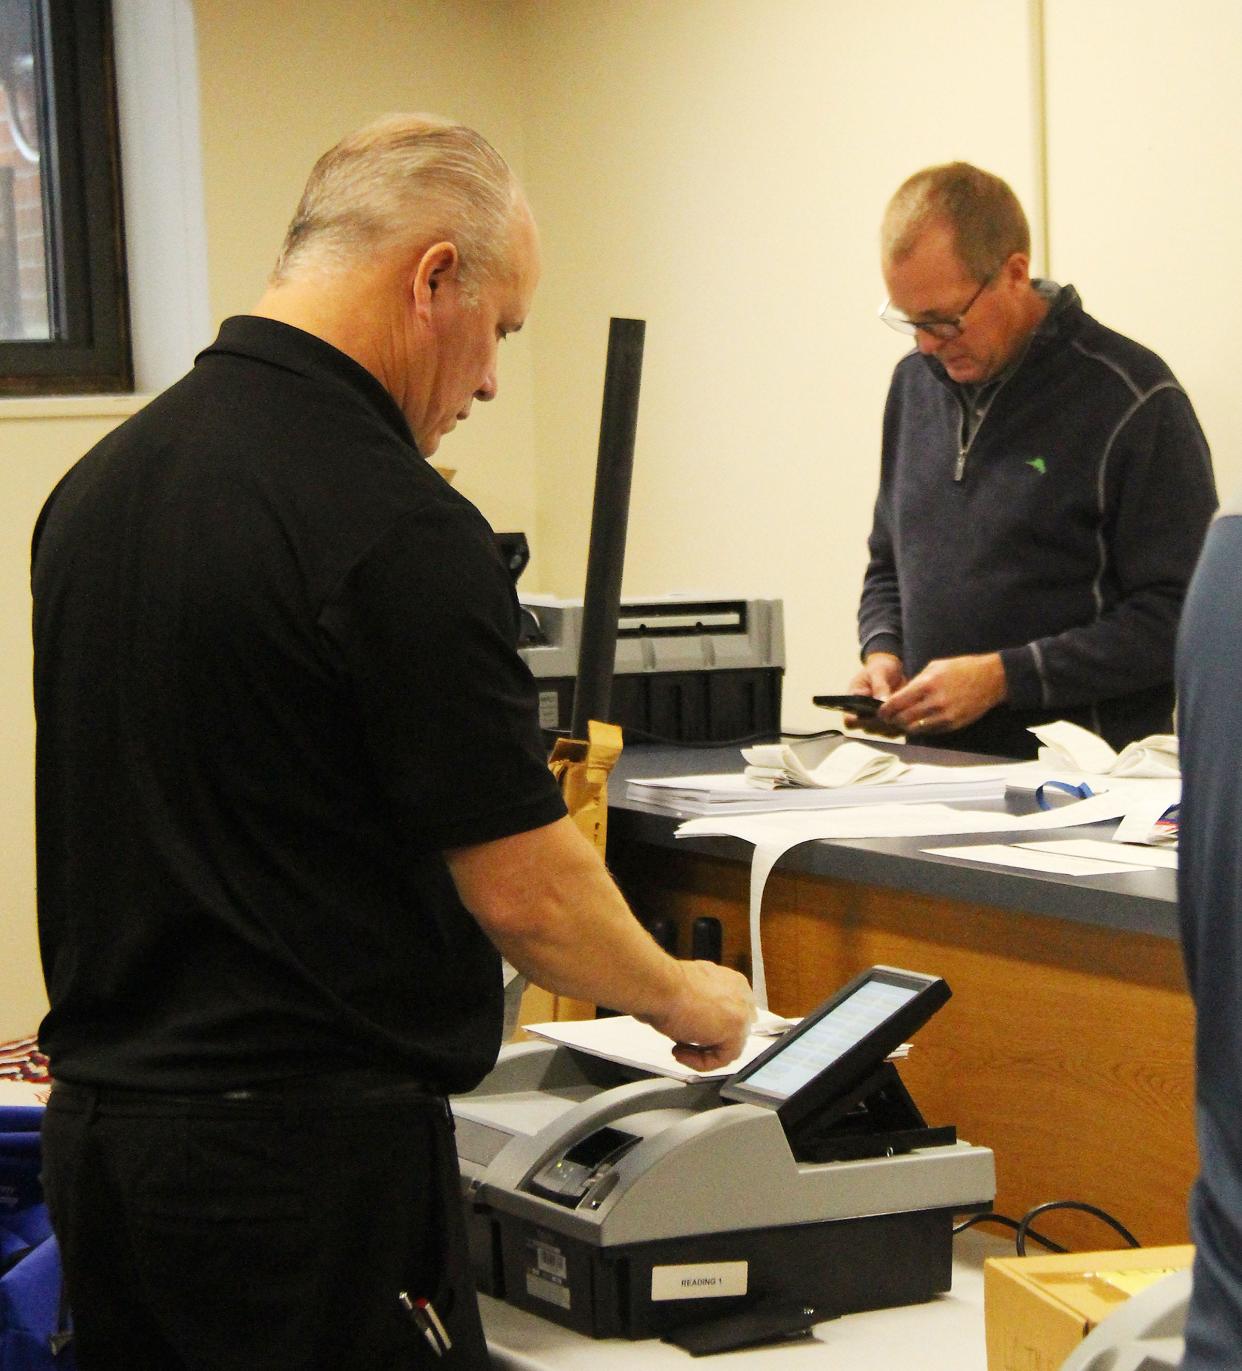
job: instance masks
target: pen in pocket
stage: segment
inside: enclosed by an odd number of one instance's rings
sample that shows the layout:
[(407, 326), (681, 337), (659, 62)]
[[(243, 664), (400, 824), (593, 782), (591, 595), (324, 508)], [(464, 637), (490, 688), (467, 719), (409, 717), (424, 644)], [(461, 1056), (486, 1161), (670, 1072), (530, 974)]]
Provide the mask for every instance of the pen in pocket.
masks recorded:
[(398, 1293), (398, 1300), (402, 1308), (422, 1334), (437, 1357), (441, 1357), (452, 1347), (452, 1340), (430, 1301), (426, 1298), (412, 1299), (405, 1290)]

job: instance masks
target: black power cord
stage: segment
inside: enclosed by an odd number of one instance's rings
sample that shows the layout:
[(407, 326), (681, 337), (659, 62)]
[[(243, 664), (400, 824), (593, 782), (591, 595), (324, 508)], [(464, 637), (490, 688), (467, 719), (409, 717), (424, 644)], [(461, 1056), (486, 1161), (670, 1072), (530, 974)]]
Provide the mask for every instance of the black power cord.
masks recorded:
[(1124, 1239), (1128, 1246), (1136, 1248), (1141, 1245), (1138, 1240), (1121, 1222), (1102, 1209), (1086, 1202), (1071, 1200), (1058, 1200), (1037, 1205), (1026, 1213), (1020, 1220), (992, 1211), (974, 1215), (953, 1228), (953, 1234), (956, 1235), (977, 1224), (988, 1222), (1015, 1229), (1015, 1247), (1018, 1256), (1026, 1256), (1026, 1239), (1032, 1239), (1053, 1252), (1066, 1253), (1069, 1249), (1049, 1239), (1032, 1228), (1033, 1221), (1043, 1214), (1060, 1209), (1068, 1209), (1083, 1212), (1097, 1218), (1112, 1228)]
[[(974, 1215), (954, 1227), (952, 1231), (955, 1236), (978, 1224), (990, 1223), (1006, 1227), (1016, 1232), (1021, 1226), (1021, 1221), (995, 1211), (989, 1211)], [(1066, 1253), (1068, 1249), (1028, 1227), (1026, 1236), (1039, 1243), (1049, 1250), (1058, 1253)]]

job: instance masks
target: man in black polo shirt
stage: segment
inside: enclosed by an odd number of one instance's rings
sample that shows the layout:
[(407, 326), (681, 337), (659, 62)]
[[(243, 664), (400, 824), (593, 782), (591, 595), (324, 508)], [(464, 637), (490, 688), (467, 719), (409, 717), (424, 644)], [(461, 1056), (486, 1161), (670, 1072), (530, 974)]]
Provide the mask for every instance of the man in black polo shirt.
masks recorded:
[(722, 968), (665, 957), (634, 920), (594, 851), (569, 820), (543, 758), (533, 683), (516, 652), (516, 598), (485, 521), (424, 461), (476, 401), (494, 398), (498, 342), (522, 326), (539, 273), (536, 235), (527, 205), (504, 162), (476, 133), (432, 119), (396, 116), (359, 131), (322, 157), (311, 176), (268, 290), (253, 314), (228, 320), (190, 374), (83, 457), (54, 491), (36, 526), (33, 562), (40, 940), (51, 1008), (40, 1032), (56, 1080), (45, 1126), (46, 1188), (64, 1257), (82, 1368), (392, 1369), (427, 1365), (428, 1343), (399, 1296), (430, 1301), (452, 1342), (440, 1366), (488, 1365), (462, 1249), (455, 1154), (443, 1095), (472, 1087), (495, 1060), (502, 1020), (500, 952), (541, 985), (637, 1014), (679, 1042), (682, 1060), (708, 1066), (735, 1056), (752, 1013), (745, 980)]

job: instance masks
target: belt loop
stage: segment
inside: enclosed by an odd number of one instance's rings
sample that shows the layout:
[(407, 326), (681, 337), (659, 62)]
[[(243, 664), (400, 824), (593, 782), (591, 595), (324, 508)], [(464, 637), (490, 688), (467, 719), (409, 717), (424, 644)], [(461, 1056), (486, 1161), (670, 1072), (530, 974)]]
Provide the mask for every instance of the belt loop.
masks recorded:
[(58, 1093), (61, 1097), (62, 1102), (71, 1106), (75, 1104), (86, 1106), (83, 1110), (84, 1126), (92, 1125), (98, 1120), (101, 1107), (101, 1092), (97, 1087), (65, 1084), (53, 1077), (48, 1097), (49, 1105)]

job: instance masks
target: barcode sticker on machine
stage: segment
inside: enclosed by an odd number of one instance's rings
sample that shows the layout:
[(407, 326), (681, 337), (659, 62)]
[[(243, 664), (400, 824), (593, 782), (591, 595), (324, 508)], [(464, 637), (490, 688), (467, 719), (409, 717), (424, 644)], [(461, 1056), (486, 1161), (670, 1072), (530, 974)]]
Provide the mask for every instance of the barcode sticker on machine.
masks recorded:
[(560, 1249), (540, 1243), (533, 1245), (538, 1269), (541, 1273), (548, 1274), (563, 1280), (567, 1274), (567, 1265), (565, 1257)]
[(748, 1287), (748, 1263), (744, 1261), (658, 1266), (652, 1268), (651, 1300), (656, 1301), (746, 1295)]
[(550, 1303), (567, 1310), (571, 1307), (571, 1293), (568, 1283), (568, 1266), (564, 1251), (548, 1241), (530, 1240), (526, 1244), (525, 1278), (526, 1292), (530, 1297)]

